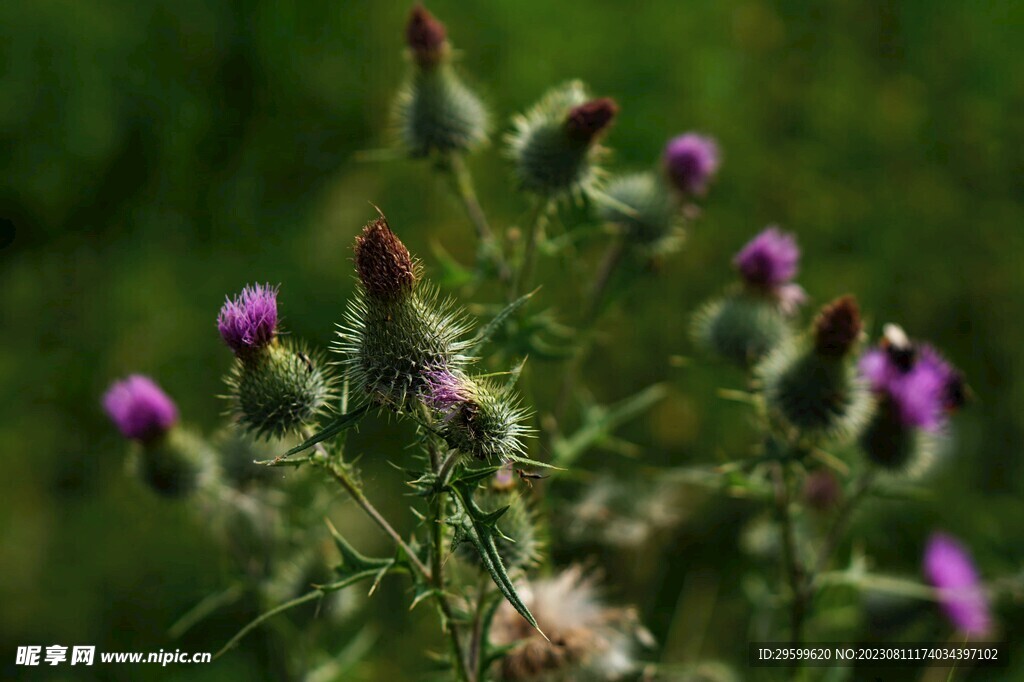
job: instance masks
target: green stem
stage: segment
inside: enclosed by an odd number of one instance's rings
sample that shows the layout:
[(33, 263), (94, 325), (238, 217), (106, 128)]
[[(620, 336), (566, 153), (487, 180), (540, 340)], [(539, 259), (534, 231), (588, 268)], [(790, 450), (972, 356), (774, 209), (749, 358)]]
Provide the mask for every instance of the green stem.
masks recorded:
[(436, 445), (432, 443), (429, 447), (432, 467), (437, 476), (438, 490), (430, 499), (428, 522), (431, 528), (431, 572), (434, 577), (433, 584), (437, 603), (442, 616), (444, 628), (449, 636), (452, 651), (453, 663), (460, 679), (464, 682), (476, 682), (475, 669), (463, 650), (459, 629), (445, 591), (446, 587), (443, 560), (444, 545), (443, 518), (445, 508), (443, 488), (451, 471), (454, 452), (442, 461)]
[(530, 283), (535, 260), (538, 237), (546, 221), (551, 202), (546, 198), (536, 199), (527, 224), (523, 253), (516, 272), (511, 292), (510, 300), (515, 300)]
[(410, 563), (415, 571), (427, 582), (431, 582), (432, 578), (431, 572), (423, 563), (398, 533), (364, 495), (361, 489), (352, 478), (348, 470), (341, 464), (325, 456), (324, 467), (349, 495), (353, 500), (392, 540), (407, 556)]
[(780, 462), (775, 468), (776, 496), (776, 507), (781, 527), (783, 550), (783, 568), (792, 594), (790, 615), (791, 631), (791, 641), (794, 646), (801, 646), (804, 640), (803, 628), (807, 609), (807, 592), (805, 585), (803, 572), (796, 549), (795, 533), (791, 505), (791, 488), (787, 468)]
[(578, 347), (567, 363), (553, 413), (556, 426), (563, 420), (574, 391), (580, 368), (588, 355), (594, 338), (593, 329), (600, 315), (602, 304), (609, 284), (615, 271), (620, 263), (625, 252), (625, 245), (620, 238), (608, 245), (595, 280), (590, 290), (583, 318), (579, 329), (581, 338)]
[(490, 227), (475, 191), (471, 173), (461, 154), (453, 153), (447, 157), (447, 166), (455, 193), (460, 200), (467, 215), (475, 230), (479, 245), (481, 255), (496, 267), (499, 281), (508, 284), (511, 274), (502, 252), (501, 246)]
[(815, 566), (815, 573), (821, 573), (826, 569), (833, 555), (846, 532), (855, 510), (868, 494), (874, 482), (876, 475), (874, 470), (868, 470), (859, 477), (851, 493), (841, 508), (820, 549)]

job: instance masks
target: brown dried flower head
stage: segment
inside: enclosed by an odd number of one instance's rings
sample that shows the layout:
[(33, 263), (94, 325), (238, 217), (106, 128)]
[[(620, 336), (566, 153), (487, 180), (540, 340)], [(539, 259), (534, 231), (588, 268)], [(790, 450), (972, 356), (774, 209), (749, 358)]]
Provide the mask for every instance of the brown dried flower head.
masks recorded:
[(822, 308), (814, 324), (814, 338), (816, 351), (822, 356), (841, 357), (847, 354), (862, 334), (863, 324), (856, 299), (850, 294), (837, 299)]
[(441, 62), (448, 53), (447, 33), (444, 24), (438, 20), (421, 4), (417, 3), (411, 10), (406, 27), (406, 41), (417, 64), (423, 67), (432, 67)]
[(570, 138), (584, 144), (588, 144), (609, 127), (619, 110), (617, 103), (612, 98), (598, 98), (573, 107), (566, 118), (566, 130)]
[(362, 234), (355, 239), (355, 263), (359, 278), (367, 294), (371, 297), (385, 301), (391, 301), (399, 299), (411, 292), (416, 281), (416, 269), (415, 264), (408, 250), (398, 237), (392, 232), (385, 217), (381, 216), (364, 227)]

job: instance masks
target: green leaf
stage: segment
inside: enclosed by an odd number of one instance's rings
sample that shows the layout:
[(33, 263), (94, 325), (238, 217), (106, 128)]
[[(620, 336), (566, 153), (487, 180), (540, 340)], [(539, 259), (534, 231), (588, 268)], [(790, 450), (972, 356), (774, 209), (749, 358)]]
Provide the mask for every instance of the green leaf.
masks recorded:
[(356, 550), (345, 540), (330, 521), (325, 519), (330, 533), (341, 556), (341, 563), (334, 569), (341, 580), (354, 575), (369, 572), (377, 572), (383, 569), (388, 570), (397, 566), (396, 559), (375, 558), (367, 557)]
[(368, 410), (370, 406), (364, 405), (349, 413), (341, 415), (320, 431), (301, 444), (272, 460), (269, 464), (276, 465), (281, 461), (293, 455), (308, 449), (345, 431), (355, 426), (362, 417)]
[(440, 243), (433, 241), (430, 246), (436, 261), (440, 268), (440, 273), (432, 279), (443, 288), (459, 288), (473, 281), (475, 277), (474, 273), (460, 263), (446, 251)]
[(546, 638), (529, 609), (519, 596), (509, 576), (501, 558), (495, 541), (499, 534), (494, 524), (505, 508), (495, 512), (485, 512), (473, 501), (473, 491), (477, 485), (460, 481), (452, 484), (452, 500), (456, 509), (447, 522), (455, 528), (456, 534), (453, 543), (467, 540), (473, 544), (480, 556), (482, 564), (503, 596), (530, 625)]
[(511, 315), (515, 313), (521, 308), (536, 294), (539, 289), (534, 290), (520, 297), (506, 306), (489, 322), (480, 330), (474, 339), (470, 342), (468, 352), (472, 353), (489, 341)]
[(329, 593), (340, 590), (362, 580), (376, 576), (376, 570), (351, 575), (347, 578), (324, 585), (317, 586), (312, 590), (301, 596), (279, 605), (261, 614), (251, 621), (237, 633), (218, 651), (213, 655), (215, 660), (234, 647), (249, 633), (271, 618), (290, 609), (321, 598)]
[(570, 438), (559, 438), (554, 444), (553, 450), (554, 460), (558, 465), (569, 466), (580, 456), (590, 448), (601, 443), (612, 435), (615, 430), (624, 423), (640, 415), (664, 397), (669, 392), (664, 384), (655, 384), (611, 406), (594, 405), (585, 412), (583, 425)]

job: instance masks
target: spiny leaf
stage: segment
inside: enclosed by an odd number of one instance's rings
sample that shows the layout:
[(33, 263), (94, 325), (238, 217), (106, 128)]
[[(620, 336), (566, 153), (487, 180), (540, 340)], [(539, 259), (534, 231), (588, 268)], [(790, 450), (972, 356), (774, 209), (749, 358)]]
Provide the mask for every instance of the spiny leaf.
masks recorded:
[(470, 343), (468, 352), (472, 352), (479, 348), (489, 340), (501, 327), (507, 319), (525, 305), (536, 293), (540, 289), (538, 288), (520, 297), (506, 306), (489, 322), (480, 330), (476, 336)]
[(261, 614), (251, 621), (230, 639), (219, 651), (214, 654), (213, 658), (216, 659), (237, 645), (246, 635), (266, 621), (273, 617), (290, 609), (320, 598), (332, 592), (342, 589), (362, 580), (373, 577), (377, 571), (365, 571), (341, 580), (324, 585), (317, 586), (311, 591), (301, 596), (279, 605)]
[(377, 571), (383, 568), (389, 569), (396, 566), (396, 561), (392, 559), (376, 558), (367, 557), (356, 550), (345, 540), (330, 521), (325, 519), (330, 533), (341, 556), (341, 564), (335, 569), (341, 579), (349, 576), (367, 571)]
[(448, 520), (456, 529), (456, 533), (460, 540), (469, 540), (479, 553), (482, 564), (504, 597), (527, 622), (546, 638), (529, 609), (518, 594), (505, 568), (496, 544), (495, 537), (497, 533), (494, 523), (493, 513), (484, 512), (476, 504), (472, 496), (475, 485), (468, 485), (462, 482), (452, 484), (453, 498), (457, 512)]
[(464, 468), (452, 475), (451, 484), (458, 482), (467, 485), (479, 482), (491, 476), (504, 467), (500, 465), (495, 466), (487, 466), (480, 468), (473, 469), (469, 468)]
[(278, 463), (282, 460), (312, 447), (339, 434), (356, 425), (369, 408), (369, 406), (364, 405), (349, 413), (341, 415), (322, 430), (301, 444), (293, 448), (271, 461), (272, 466)]
[(562, 467), (521, 456), (514, 455), (509, 458), (514, 463), (540, 468), (561, 471), (566, 471), (565, 467)]

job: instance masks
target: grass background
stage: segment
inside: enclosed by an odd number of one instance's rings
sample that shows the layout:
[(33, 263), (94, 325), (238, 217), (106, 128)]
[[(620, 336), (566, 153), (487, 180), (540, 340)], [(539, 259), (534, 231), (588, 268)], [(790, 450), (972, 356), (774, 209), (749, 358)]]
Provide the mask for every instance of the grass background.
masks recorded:
[[(98, 397), (112, 378), (136, 370), (154, 375), (178, 401), (186, 421), (209, 431), (218, 424), (220, 379), (229, 362), (212, 325), (223, 296), (251, 281), (281, 282), (283, 320), (295, 335), (326, 345), (352, 286), (350, 240), (378, 203), (430, 269), (434, 242), (465, 262), (474, 251), (461, 210), (423, 163), (357, 163), (356, 152), (383, 146), (391, 95), (405, 73), (400, 32), (408, 6), (390, 2), (40, 0), (0, 5), (0, 315), (0, 433), (5, 469), (0, 482), (0, 663), (7, 677), (27, 674), (12, 667), (17, 644), (91, 643), (106, 651), (168, 648), (165, 629), (181, 612), (224, 581), (225, 566), (189, 510), (151, 498), (124, 474), (124, 447), (99, 410)], [(630, 425), (626, 434), (646, 446), (645, 463), (678, 464), (744, 454), (751, 443), (743, 409), (715, 398), (716, 387), (739, 384), (739, 376), (703, 362), (669, 370), (667, 356), (694, 354), (686, 332), (694, 307), (731, 280), (728, 258), (750, 235), (771, 221), (797, 232), (806, 255), (800, 280), (818, 303), (854, 290), (874, 323), (899, 320), (912, 335), (933, 340), (966, 372), (977, 399), (958, 421), (957, 452), (931, 480), (932, 499), (918, 504), (880, 504), (861, 517), (855, 531), (881, 566), (913, 574), (928, 531), (939, 526), (967, 539), (987, 577), (1020, 572), (1024, 542), (1024, 471), (1020, 461), (1024, 277), (1024, 61), (1019, 37), (1024, 3), (994, 1), (669, 2), (492, 3), (437, 0), (430, 8), (446, 21), (467, 70), (501, 123), (554, 84), (576, 76), (620, 102), (622, 114), (609, 139), (616, 170), (649, 167), (669, 135), (696, 128), (717, 136), (725, 153), (722, 174), (686, 247), (612, 309), (585, 378), (599, 400), (613, 400), (668, 376), (673, 393), (650, 417)], [(735, 536), (752, 510), (733, 501), (704, 501), (655, 556), (648, 580), (631, 579), (624, 557), (597, 556), (617, 581), (610, 596), (637, 602), (672, 660), (717, 657), (741, 664), (749, 613), (739, 589), (750, 562), (737, 549)], [(371, 603), (370, 616), (384, 634), (361, 673), (368, 679), (415, 679), (430, 635), (430, 613), (406, 617), (398, 581)], [(33, 673), (71, 679), (257, 679), (266, 674), (257, 640), (215, 665), (167, 671), (115, 666)], [(521, 219), (525, 206), (496, 147), (472, 160), (483, 203), (499, 227)], [(695, 585), (713, 586), (711, 619), (694, 633), (669, 632), (677, 595)], [(182, 649), (214, 650), (248, 614), (230, 612), (191, 634)], [(362, 430), (365, 449), (401, 455), (383, 423)], [(1007, 641), (1020, 641), (1024, 624), (1018, 604), (1003, 603), (998, 611)], [(383, 490), (398, 480), (372, 462), (367, 474), (399, 515), (406, 503)], [(548, 285), (542, 304), (571, 311), (572, 296)], [(1019, 679), (1024, 658), (1017, 652), (1011, 669), (971, 679)], [(623, 467), (616, 457), (596, 452), (586, 467)], [(360, 523), (353, 531), (369, 550), (383, 541)], [(560, 267), (550, 261), (540, 272), (549, 285), (559, 282)]]

